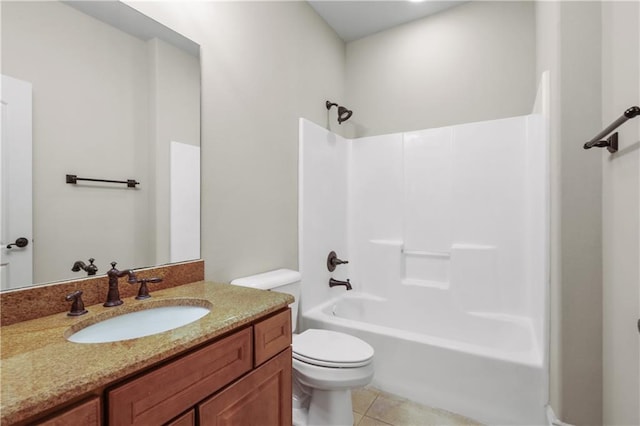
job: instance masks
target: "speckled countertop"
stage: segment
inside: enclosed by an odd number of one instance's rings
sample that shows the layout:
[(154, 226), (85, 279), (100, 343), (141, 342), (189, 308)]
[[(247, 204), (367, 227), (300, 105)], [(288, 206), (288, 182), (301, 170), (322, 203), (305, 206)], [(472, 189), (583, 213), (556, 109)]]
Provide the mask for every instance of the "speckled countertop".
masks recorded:
[[(114, 308), (105, 308), (100, 305), (87, 306), (89, 313), (79, 317), (70, 317), (63, 313), (0, 327), (1, 358), (0, 365), (1, 372), (0, 421), (2, 425), (18, 422), (66, 402), (95, 392), (110, 384), (241, 326), (250, 323), (261, 316), (281, 309), (293, 302), (293, 297), (285, 294), (209, 282), (197, 282), (177, 287), (152, 292), (152, 298), (144, 301), (138, 301), (133, 298), (124, 299), (124, 304)], [(78, 324), (87, 325), (110, 316), (135, 310), (145, 306), (173, 304), (166, 301), (182, 299), (183, 304), (212, 305), (211, 312), (199, 320), (185, 326), (155, 335), (118, 342), (94, 344), (71, 343), (64, 338), (74, 329), (82, 328)]]

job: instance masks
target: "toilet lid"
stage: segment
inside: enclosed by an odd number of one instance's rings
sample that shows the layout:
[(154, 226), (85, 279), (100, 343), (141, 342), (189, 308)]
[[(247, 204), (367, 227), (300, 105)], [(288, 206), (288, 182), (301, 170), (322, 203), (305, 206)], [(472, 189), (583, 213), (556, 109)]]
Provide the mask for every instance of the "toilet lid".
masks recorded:
[(360, 339), (353, 336), (338, 332), (326, 330), (313, 329), (309, 329), (298, 335), (293, 335), (293, 358), (315, 365), (331, 367), (351, 368), (363, 366), (369, 364), (374, 354), (373, 348), (367, 343)]

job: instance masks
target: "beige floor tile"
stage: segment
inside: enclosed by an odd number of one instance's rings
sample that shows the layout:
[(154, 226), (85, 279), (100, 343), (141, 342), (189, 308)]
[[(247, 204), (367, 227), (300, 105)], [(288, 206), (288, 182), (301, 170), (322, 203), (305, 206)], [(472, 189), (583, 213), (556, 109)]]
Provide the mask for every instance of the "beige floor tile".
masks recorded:
[(359, 388), (351, 390), (352, 398), (353, 411), (361, 414), (365, 414), (378, 395), (377, 391), (372, 388)]
[(361, 419), (355, 422), (359, 426), (385, 425), (398, 426), (426, 426), (431, 425), (454, 426), (482, 426), (482, 424), (459, 415), (442, 410), (423, 406), (396, 395), (390, 394), (370, 386), (352, 390), (352, 398), (354, 409), (354, 418)]
[(363, 416), (363, 415), (356, 412), (353, 412), (354, 422), (354, 426), (359, 424)]
[(364, 416), (360, 422), (359, 421), (358, 426), (394, 426), (389, 424), (375, 419), (370, 417)]
[(483, 426), (482, 424), (473, 420), (460, 415), (437, 409), (431, 409), (436, 413), (443, 419), (444, 424), (448, 425), (465, 426)]
[(477, 424), (463, 417), (441, 410), (436, 410), (428, 408), (402, 398), (397, 397), (387, 394), (381, 394), (376, 399), (367, 412), (367, 416), (396, 426), (432, 426), (439, 425), (455, 426)]

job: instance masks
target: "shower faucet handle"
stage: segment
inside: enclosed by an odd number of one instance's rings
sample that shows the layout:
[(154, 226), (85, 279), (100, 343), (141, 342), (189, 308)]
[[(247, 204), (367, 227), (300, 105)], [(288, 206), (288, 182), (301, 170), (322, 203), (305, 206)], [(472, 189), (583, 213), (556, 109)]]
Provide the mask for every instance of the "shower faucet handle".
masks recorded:
[(327, 267), (330, 272), (334, 271), (337, 265), (343, 264), (347, 264), (350, 262), (343, 260), (339, 259), (334, 251), (331, 251), (328, 256), (327, 261)]

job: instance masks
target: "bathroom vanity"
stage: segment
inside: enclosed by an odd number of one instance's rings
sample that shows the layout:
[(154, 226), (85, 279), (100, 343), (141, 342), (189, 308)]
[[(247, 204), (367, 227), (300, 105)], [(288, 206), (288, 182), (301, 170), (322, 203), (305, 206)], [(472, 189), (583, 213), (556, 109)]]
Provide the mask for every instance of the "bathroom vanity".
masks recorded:
[(162, 300), (197, 299), (207, 301), (212, 305), (211, 312), (199, 320), (179, 328), (142, 338), (106, 343), (81, 344), (68, 342), (65, 338), (79, 321), (91, 322), (91, 315), (99, 317), (109, 310), (131, 307), (142, 302), (127, 297), (123, 306), (107, 309), (99, 305), (88, 306), (89, 314), (74, 319), (62, 313), (2, 327), (2, 380), (1, 423), (9, 425), (34, 424), (59, 425), (77, 424), (90, 425), (154, 425), (166, 424), (175, 425), (218, 424), (221, 420), (235, 424), (250, 424), (291, 425), (291, 314), (288, 306), (294, 299), (288, 295), (207, 282), (198, 282), (155, 292), (155, 304)]

